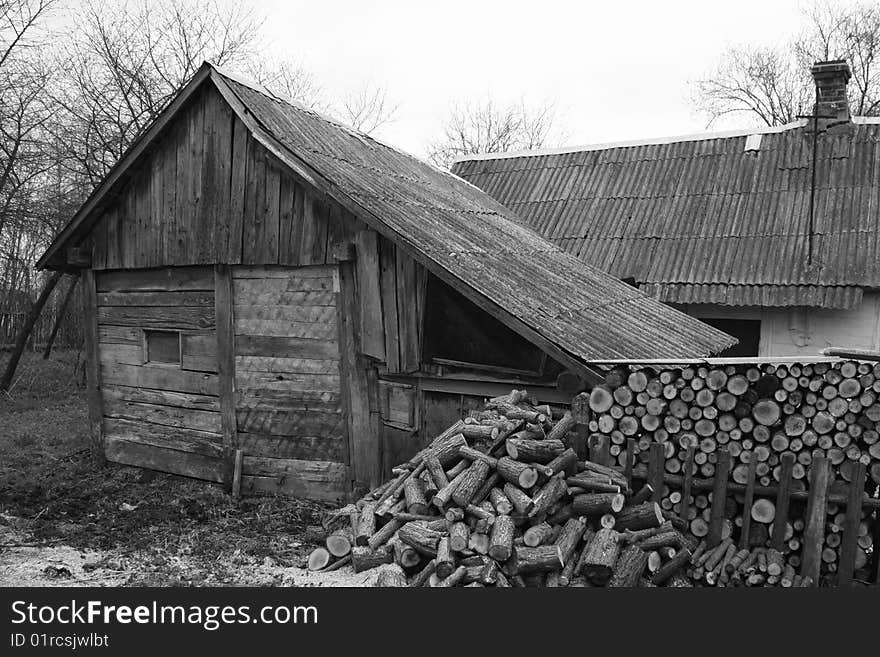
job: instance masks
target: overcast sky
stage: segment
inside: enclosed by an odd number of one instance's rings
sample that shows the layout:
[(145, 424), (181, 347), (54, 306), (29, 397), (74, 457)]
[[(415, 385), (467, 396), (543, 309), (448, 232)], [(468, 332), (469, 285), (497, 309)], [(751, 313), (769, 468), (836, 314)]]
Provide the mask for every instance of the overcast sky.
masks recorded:
[(385, 87), (400, 106), (394, 123), (379, 130), (378, 137), (421, 156), (428, 140), (437, 134), (452, 101), (490, 96), (507, 101), (523, 97), (532, 102), (555, 101), (568, 136), (567, 144), (582, 144), (691, 133), (705, 130), (705, 121), (691, 109), (688, 83), (709, 70), (726, 44), (752, 42), (781, 43), (800, 27), (803, 0), (737, 0), (728, 2), (663, 0), (600, 2), (452, 0), (434, 2), (351, 0), (294, 1), (284, 0), (257, 0), (258, 7), (269, 16), (266, 28), (277, 50), (300, 59), (332, 94), (358, 86), (368, 79)]

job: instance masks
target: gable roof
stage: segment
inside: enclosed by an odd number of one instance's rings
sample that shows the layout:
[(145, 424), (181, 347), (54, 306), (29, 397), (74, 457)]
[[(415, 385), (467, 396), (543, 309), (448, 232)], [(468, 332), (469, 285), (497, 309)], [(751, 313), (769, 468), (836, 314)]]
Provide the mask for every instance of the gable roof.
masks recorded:
[[(306, 109), (287, 103), (206, 64), (197, 75), (198, 85), (210, 80), (257, 140), (284, 163), (298, 177), (354, 212), (358, 217), (428, 269), (504, 323), (570, 367), (594, 359), (664, 357), (702, 357), (736, 343), (732, 337), (652, 299), (640, 291), (560, 251), (520, 223), (514, 214), (482, 191), (459, 178)], [(82, 239), (100, 204), (103, 184), (60, 235), (40, 261), (41, 266), (53, 260), (65, 245)], [(108, 177), (108, 181), (135, 161), (127, 154)], [(156, 123), (171, 121), (166, 112)], [(186, 88), (190, 94), (196, 89), (191, 82)]]
[(487, 192), (517, 214), (545, 238), (573, 256), (621, 278), (633, 278), (640, 288), (666, 302), (732, 305), (854, 307), (861, 302), (863, 288), (880, 287), (880, 263), (876, 257), (880, 235), (880, 127), (876, 119), (855, 118), (852, 123), (835, 127), (816, 138), (815, 190), (812, 194), (814, 136), (806, 120), (775, 128), (494, 156), (470, 156), (455, 163), (453, 171)]

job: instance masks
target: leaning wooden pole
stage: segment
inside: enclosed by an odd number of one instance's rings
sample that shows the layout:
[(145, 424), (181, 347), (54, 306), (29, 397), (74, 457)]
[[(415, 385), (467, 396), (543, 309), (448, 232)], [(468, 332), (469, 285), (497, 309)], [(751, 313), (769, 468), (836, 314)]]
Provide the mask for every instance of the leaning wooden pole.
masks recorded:
[(801, 574), (804, 578), (811, 577), (814, 585), (818, 586), (820, 573), (822, 547), (824, 542), (824, 533), (826, 521), (827, 491), (829, 483), (830, 470), (828, 460), (824, 457), (817, 457), (813, 462), (809, 480), (810, 487), (805, 519), (804, 539), (802, 553)]
[(44, 307), (62, 275), (62, 271), (56, 271), (50, 276), (36, 301), (31, 308), (24, 324), (16, 339), (15, 345), (0, 383), (0, 392), (9, 390), (27, 341)]
[(77, 283), (77, 277), (71, 277), (69, 286), (56, 316), (52, 330), (45, 346), (42, 358), (46, 361), (49, 357), (65, 314), (66, 309), (76, 289)]

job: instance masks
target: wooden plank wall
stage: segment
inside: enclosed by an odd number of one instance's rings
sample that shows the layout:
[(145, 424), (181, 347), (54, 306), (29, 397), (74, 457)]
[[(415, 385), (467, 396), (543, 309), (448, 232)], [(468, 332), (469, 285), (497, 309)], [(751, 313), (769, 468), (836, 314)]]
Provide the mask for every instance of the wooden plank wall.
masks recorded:
[[(98, 334), (97, 347), (102, 393), (104, 445), (107, 459), (114, 462), (143, 467), (219, 482), (223, 480), (223, 449), (219, 408), (214, 309), (214, 274), (212, 268), (173, 268), (145, 271), (122, 271), (98, 273), (96, 277)], [(174, 329), (183, 330), (181, 366), (144, 363), (144, 328)]]
[(95, 270), (201, 264), (294, 265), (335, 264), (330, 254), (332, 245), (354, 234), (355, 217), (298, 182), (278, 160), (252, 138), (246, 128), (214, 89), (206, 86), (132, 173), (130, 179), (93, 228), (92, 266)]
[(348, 493), (349, 487), (349, 450), (343, 413), (336, 304), (338, 276), (336, 266), (314, 266), (298, 268), (233, 267), (235, 376), (238, 447), (244, 451), (242, 491), (253, 493), (276, 493), (320, 499), (335, 500)]

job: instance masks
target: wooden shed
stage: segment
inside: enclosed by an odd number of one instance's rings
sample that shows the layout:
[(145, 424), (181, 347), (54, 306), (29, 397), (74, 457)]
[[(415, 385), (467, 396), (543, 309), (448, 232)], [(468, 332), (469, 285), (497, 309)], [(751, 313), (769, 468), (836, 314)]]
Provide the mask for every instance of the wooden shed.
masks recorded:
[(230, 484), (236, 450), (242, 451), (242, 491), (336, 500), (379, 483), (386, 469), (413, 452), (480, 399), (524, 385), (545, 402), (569, 401), (554, 383), (564, 370), (587, 381), (590, 360), (702, 357), (731, 345), (731, 337), (668, 307), (562, 251), (523, 226), (511, 212), (465, 181), (306, 109), (295, 106), (205, 64), (120, 161), (42, 256), (40, 268), (81, 269), (87, 322), (88, 384), (91, 434), (97, 454), (107, 460)]

